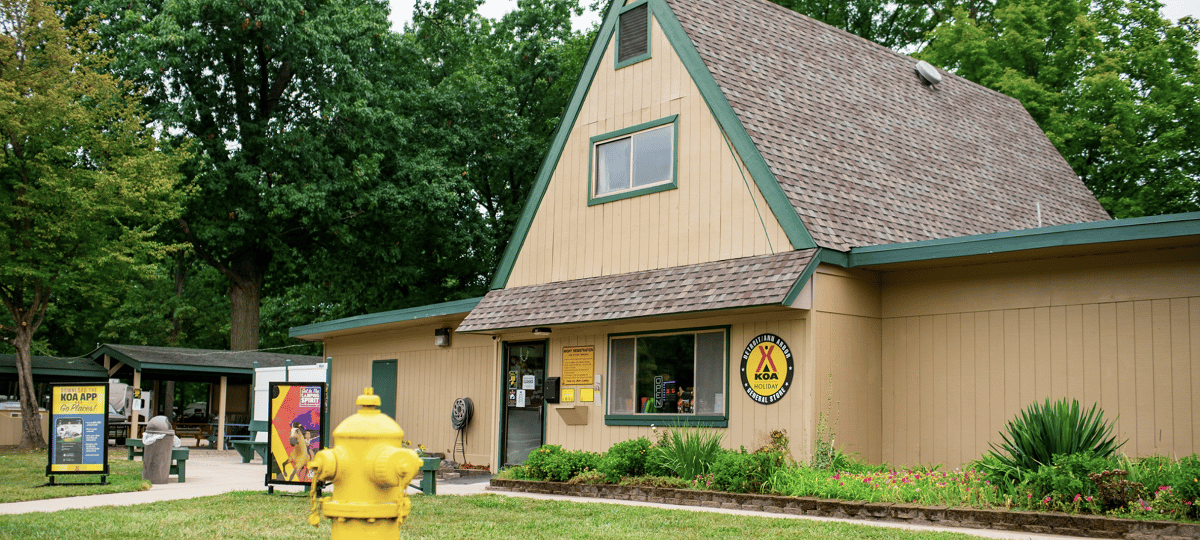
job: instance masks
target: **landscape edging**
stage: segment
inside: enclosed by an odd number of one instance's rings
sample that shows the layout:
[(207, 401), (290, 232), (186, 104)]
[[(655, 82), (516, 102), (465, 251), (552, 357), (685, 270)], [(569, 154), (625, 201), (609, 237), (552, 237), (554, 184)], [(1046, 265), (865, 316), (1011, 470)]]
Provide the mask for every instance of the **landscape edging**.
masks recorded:
[(1148, 521), (1083, 514), (936, 506), (931, 507), (900, 503), (852, 501), (771, 495), (745, 494), (698, 490), (593, 484), (571, 484), (555, 482), (499, 479), (492, 478), (489, 489), (624, 500), (699, 507), (761, 511), (773, 513), (854, 519), (866, 522), (881, 521), (980, 529), (991, 529), (1100, 538), (1123, 538), (1133, 540), (1200, 538), (1200, 524), (1169, 521)]

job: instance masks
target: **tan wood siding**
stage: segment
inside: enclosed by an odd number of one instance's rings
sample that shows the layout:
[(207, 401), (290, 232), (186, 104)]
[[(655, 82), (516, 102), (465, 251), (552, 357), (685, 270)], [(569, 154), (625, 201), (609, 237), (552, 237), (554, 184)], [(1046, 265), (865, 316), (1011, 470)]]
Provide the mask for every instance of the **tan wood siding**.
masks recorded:
[[(791, 250), (786, 236), (737, 157), (732, 152), (694, 83), (655, 21), (652, 25), (652, 58), (616, 71), (612, 68), (614, 44), (610, 43), (510, 275), (508, 287), (625, 273)], [(678, 189), (588, 206), (590, 137), (678, 114)]]
[[(811, 377), (816, 370), (809, 359), (806, 313), (798, 310), (782, 309), (771, 312), (672, 320), (668, 321), (575, 329), (556, 329), (550, 340), (548, 358), (547, 376), (560, 376), (562, 349), (566, 346), (595, 345), (595, 373), (602, 376), (605, 402), (591, 404), (588, 425), (569, 427), (553, 409), (568, 404), (548, 405), (546, 433), (546, 444), (556, 444), (568, 449), (580, 449), (601, 452), (618, 442), (644, 436), (655, 439), (649, 426), (605, 426), (604, 421), (609, 380), (607, 342), (609, 333), (670, 331), (678, 329), (730, 325), (730, 361), (728, 373), (729, 428), (724, 429), (723, 447), (734, 449), (744, 446), (751, 451), (767, 443), (772, 430), (786, 430), (792, 440), (793, 455), (799, 459), (807, 459), (810, 455), (813, 424), (811, 417), (813, 399)], [(783, 338), (792, 350), (796, 367), (792, 390), (777, 404), (761, 405), (748, 398), (740, 383), (739, 363), (742, 350), (750, 340), (762, 333), (773, 333)], [(658, 426), (660, 431), (670, 426)], [(576, 402), (577, 407), (588, 405)]]
[(883, 280), (882, 365), (883, 377), (883, 460), (896, 465), (940, 463), (950, 468), (980, 457), (998, 438), (1003, 425), (1032, 402), (1066, 397), (1079, 399), (1087, 408), (1097, 402), (1109, 420), (1115, 420), (1117, 437), (1130, 440), (1122, 450), (1130, 456), (1191, 454), (1197, 448), (1200, 419), (1195, 412), (1200, 406), (1200, 285), (1200, 257), (1193, 248), (1152, 252), (885, 274)]
[(371, 365), (374, 360), (397, 359), (396, 419), (413, 445), (424, 444), (430, 452), (446, 452), (448, 459), (457, 433), (450, 427), (450, 413), (454, 400), (460, 397), (471, 397), (474, 407), (473, 419), (467, 430), (468, 440), (466, 460), (473, 464), (491, 464), (495, 448), (494, 429), (498, 399), (498, 373), (494, 372), (495, 346), (491, 337), (455, 334), (450, 348), (440, 348), (433, 345), (433, 330), (444, 325), (424, 326), (396, 331), (365, 333), (326, 339), (325, 354), (332, 359), (331, 420), (334, 427), (357, 410), (355, 400), (371, 382)]

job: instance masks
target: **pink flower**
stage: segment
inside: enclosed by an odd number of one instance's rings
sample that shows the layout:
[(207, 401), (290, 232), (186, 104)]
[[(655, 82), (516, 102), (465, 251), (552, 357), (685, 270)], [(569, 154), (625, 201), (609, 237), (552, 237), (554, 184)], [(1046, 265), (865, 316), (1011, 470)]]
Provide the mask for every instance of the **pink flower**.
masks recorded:
[(1073, 502), (1077, 503), (1078, 502), (1080, 501), (1082, 497), (1081, 494), (1077, 494), (1074, 498)]

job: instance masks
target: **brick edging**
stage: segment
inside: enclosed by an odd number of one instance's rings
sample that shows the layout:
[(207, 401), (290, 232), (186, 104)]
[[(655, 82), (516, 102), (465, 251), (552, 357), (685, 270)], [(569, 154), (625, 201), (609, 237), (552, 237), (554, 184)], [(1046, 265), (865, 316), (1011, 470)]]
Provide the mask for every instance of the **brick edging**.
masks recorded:
[(879, 503), (771, 495), (745, 494), (695, 490), (607, 485), (572, 485), (567, 483), (494, 479), (490, 483), (491, 489), (524, 492), (626, 500), (676, 505), (760, 511), (773, 513), (844, 518), (866, 521), (885, 521), (937, 526), (1003, 530), (1100, 538), (1153, 539), (1173, 540), (1200, 537), (1200, 524), (1169, 521), (1147, 521), (1091, 515), (940, 506), (928, 507), (911, 504)]

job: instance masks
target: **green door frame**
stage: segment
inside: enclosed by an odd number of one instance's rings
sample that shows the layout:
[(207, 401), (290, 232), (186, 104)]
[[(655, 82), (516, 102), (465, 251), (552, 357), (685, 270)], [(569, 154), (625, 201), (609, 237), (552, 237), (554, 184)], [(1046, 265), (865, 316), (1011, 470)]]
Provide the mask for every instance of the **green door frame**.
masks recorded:
[(396, 415), (396, 390), (398, 381), (397, 362), (396, 358), (388, 360), (376, 360), (372, 362), (372, 371), (371, 380), (375, 395), (379, 396), (381, 401), (380, 410), (394, 419)]

